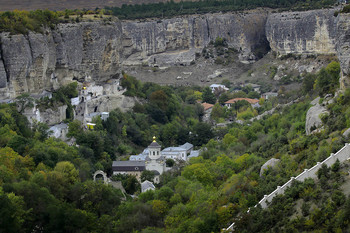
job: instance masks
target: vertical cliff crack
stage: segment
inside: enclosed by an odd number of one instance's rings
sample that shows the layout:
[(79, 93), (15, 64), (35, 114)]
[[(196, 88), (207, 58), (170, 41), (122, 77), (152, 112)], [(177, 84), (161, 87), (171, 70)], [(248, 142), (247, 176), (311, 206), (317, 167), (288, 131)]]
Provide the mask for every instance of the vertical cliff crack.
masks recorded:
[(208, 19), (207, 17), (206, 19), (207, 33), (207, 35), (210, 42), (210, 31)]
[(192, 36), (191, 43), (191, 47), (195, 47), (196, 46), (195, 43), (195, 18), (193, 18), (192, 23)]
[(6, 80), (8, 84), (10, 80), (9, 79), (9, 74), (5, 61), (3, 54), (3, 48), (1, 38), (0, 36), (0, 59), (3, 64), (6, 76)]
[(34, 54), (33, 56), (33, 51), (32, 47), (31, 42), (28, 35), (26, 35), (24, 36), (27, 41), (28, 41), (29, 49), (30, 49), (31, 61), (33, 64)]

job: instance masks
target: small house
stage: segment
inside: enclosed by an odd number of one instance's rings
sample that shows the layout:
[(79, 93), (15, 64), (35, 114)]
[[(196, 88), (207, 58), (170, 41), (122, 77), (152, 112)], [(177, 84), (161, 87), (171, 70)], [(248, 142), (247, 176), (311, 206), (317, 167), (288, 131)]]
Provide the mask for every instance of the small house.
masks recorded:
[(87, 123), (87, 128), (91, 130), (93, 130), (96, 125), (97, 124), (91, 123)]
[(254, 108), (260, 107), (259, 102), (259, 100), (258, 99), (242, 98), (236, 98), (229, 100), (224, 103), (224, 105), (228, 108), (229, 108), (233, 107), (234, 104), (239, 101), (246, 101)]
[(155, 187), (153, 183), (147, 180), (145, 180), (145, 181), (141, 183), (141, 191), (142, 193), (147, 191), (150, 190), (155, 190)]
[(267, 100), (270, 98), (279, 96), (278, 95), (278, 93), (276, 92), (267, 92), (262, 94), (262, 99), (263, 97), (266, 101)]
[(209, 86), (211, 87), (210, 88), (213, 94), (215, 91), (224, 91), (224, 92), (229, 90), (225, 85), (219, 84), (213, 84)]

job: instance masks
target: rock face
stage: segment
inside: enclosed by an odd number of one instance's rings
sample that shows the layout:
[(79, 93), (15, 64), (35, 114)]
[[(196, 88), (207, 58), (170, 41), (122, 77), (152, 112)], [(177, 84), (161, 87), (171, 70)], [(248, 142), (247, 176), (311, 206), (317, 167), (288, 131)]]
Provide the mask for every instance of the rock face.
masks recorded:
[(266, 169), (267, 171), (269, 168), (273, 168), (281, 161), (278, 159), (272, 158), (265, 163), (263, 165), (260, 170), (260, 177), (262, 177)]
[(54, 30), (48, 29), (42, 34), (32, 32), (27, 35), (10, 35), (6, 33), (0, 33), (0, 98), (12, 98), (24, 92), (39, 93), (46, 89), (55, 89), (74, 80), (83, 80), (87, 77), (97, 82), (102, 82), (119, 76), (121, 65), (140, 64), (157, 64), (161, 65), (188, 64), (194, 60), (195, 53), (201, 51), (210, 41), (214, 41), (218, 37), (226, 38), (229, 45), (240, 51), (242, 61), (249, 61), (254, 59), (253, 50), (262, 46), (267, 46), (264, 27), (267, 19), (267, 12), (262, 10), (248, 13), (210, 14), (199, 16), (189, 16), (178, 18), (166, 19), (158, 21), (137, 22), (133, 21), (103, 23), (102, 21), (60, 24)]
[(78, 80), (82, 79), (86, 76), (92, 76), (96, 79), (102, 81), (107, 79), (114, 75), (118, 72), (120, 62), (121, 24), (117, 23), (107, 25), (98, 23), (61, 24), (54, 30), (48, 30), (42, 34), (32, 32), (27, 35), (10, 35), (7, 33), (0, 33), (1, 52), (0, 55), (0, 94), (3, 97), (14, 97), (25, 92), (38, 93), (45, 89), (57, 88), (62, 85), (70, 82), (74, 79)]
[(329, 113), (326, 108), (322, 106), (318, 103), (320, 98), (319, 97), (314, 100), (310, 103), (313, 105), (308, 111), (306, 117), (306, 122), (305, 127), (306, 135), (310, 135), (314, 130), (319, 128), (322, 126), (322, 122), (320, 116), (323, 114), (327, 114)]
[(350, 74), (349, 65), (350, 58), (349, 53), (350, 34), (349, 27), (349, 14), (341, 14), (334, 18), (335, 9), (325, 9), (302, 12), (269, 13), (265, 10), (219, 14), (192, 15), (168, 19), (149, 20), (144, 22), (136, 21), (114, 21), (106, 23), (101, 21), (60, 24), (54, 29), (47, 29), (41, 34), (32, 32), (27, 35), (11, 35), (7, 33), (0, 33), (0, 99), (13, 98), (25, 92), (40, 93), (44, 90), (55, 89), (74, 80), (83, 81), (87, 79), (100, 84), (112, 78), (117, 78), (124, 66), (138, 64), (156, 66), (187, 65), (194, 60), (196, 52), (200, 52), (209, 43), (219, 37), (225, 38), (229, 46), (239, 51), (241, 61), (247, 63), (254, 61), (257, 55), (269, 47), (280, 54), (296, 53), (301, 54), (332, 54), (337, 53), (340, 60), (343, 73), (343, 87), (349, 82), (347, 78)]
[(61, 105), (63, 106), (58, 106), (54, 108), (48, 108), (43, 111), (39, 111), (41, 110), (35, 106), (35, 107), (30, 108), (26, 108), (24, 112), (23, 113), (27, 118), (31, 125), (34, 121), (46, 123), (48, 125), (54, 125), (60, 123), (64, 120), (66, 119), (66, 113), (67, 105)]
[(123, 31), (123, 53), (126, 59), (124, 64), (140, 64), (142, 63), (167, 65), (189, 63), (193, 60), (196, 52), (198, 52), (211, 41), (215, 41), (216, 37), (226, 38), (229, 45), (241, 52), (241, 59), (247, 61), (255, 58), (251, 52), (258, 47), (267, 45), (264, 28), (267, 18), (267, 11), (258, 11), (258, 12), (226, 14), (208, 14), (200, 16), (185, 16), (180, 18), (176, 18), (144, 22), (128, 22), (122, 23)]
[(291, 53), (304, 54), (325, 54), (336, 53), (336, 40), (337, 36), (336, 29), (336, 17), (334, 17), (335, 9), (328, 9), (324, 10), (317, 10), (302, 12), (289, 12), (277, 13), (269, 15), (266, 25), (266, 33), (267, 39), (270, 43), (271, 49), (282, 55)]
[(337, 21), (337, 55), (339, 59), (341, 67), (342, 72), (341, 73), (341, 88), (344, 89), (347, 87), (350, 87), (350, 79), (349, 81), (350, 75), (350, 14), (339, 14)]

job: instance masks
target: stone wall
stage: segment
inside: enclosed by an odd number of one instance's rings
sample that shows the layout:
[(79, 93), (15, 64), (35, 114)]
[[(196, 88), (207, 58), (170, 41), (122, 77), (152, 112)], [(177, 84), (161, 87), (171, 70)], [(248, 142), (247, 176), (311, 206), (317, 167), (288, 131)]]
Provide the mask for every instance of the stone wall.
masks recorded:
[(310, 169), (306, 169), (300, 174), (296, 177), (291, 177), (291, 179), (282, 186), (277, 186), (276, 190), (275, 190), (271, 193), (269, 195), (265, 195), (263, 199), (259, 202), (262, 208), (267, 208), (269, 203), (271, 203), (274, 197), (278, 195), (283, 194), (287, 188), (291, 186), (293, 181), (296, 180), (302, 182), (306, 179), (308, 178), (312, 178), (313, 179), (317, 178), (317, 171), (320, 169), (323, 164), (325, 164), (329, 167), (333, 165), (336, 161), (337, 159), (341, 162), (343, 162), (348, 159), (349, 159), (350, 155), (350, 146), (347, 142), (347, 144), (335, 154), (332, 153), (330, 156), (323, 161), (318, 163)]
[[(264, 196), (255, 207), (259, 204), (260, 204), (262, 208), (267, 208), (269, 204), (269, 202), (270, 204), (275, 196), (284, 194), (284, 193), (288, 187), (289, 188), (295, 180), (302, 182), (306, 179), (310, 178), (315, 179), (317, 178), (317, 172), (321, 167), (324, 163), (325, 164), (329, 167), (333, 165), (336, 162), (337, 158), (340, 162), (344, 162), (350, 158), (350, 144), (346, 143), (344, 147), (341, 149), (335, 154), (331, 153), (331, 155), (323, 161), (318, 163), (310, 169), (306, 169), (300, 174), (296, 177), (291, 177), (291, 179), (281, 186), (277, 186), (277, 188), (272, 192), (268, 195), (264, 195)], [(234, 229), (235, 222), (233, 222), (230, 226), (225, 229), (222, 230), (226, 231), (233, 231)]]

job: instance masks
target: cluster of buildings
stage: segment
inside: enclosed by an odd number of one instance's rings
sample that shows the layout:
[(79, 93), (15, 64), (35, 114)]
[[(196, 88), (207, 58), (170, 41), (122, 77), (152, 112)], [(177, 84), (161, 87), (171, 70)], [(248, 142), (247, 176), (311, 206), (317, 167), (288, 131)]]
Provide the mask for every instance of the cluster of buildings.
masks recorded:
[[(257, 108), (260, 107), (258, 99), (244, 98), (234, 98), (227, 101), (222, 105), (225, 107), (230, 108), (234, 107), (234, 104), (239, 101), (247, 101), (253, 108)], [(214, 105), (209, 103), (204, 102), (202, 105), (204, 109), (204, 113), (203, 120), (205, 121), (209, 121), (212, 110), (214, 106)], [(241, 88), (247, 87), (247, 86), (251, 87), (254, 92), (260, 93), (260, 85), (256, 84), (248, 83), (244, 83), (246, 84), (241, 84), (234, 89), (233, 92), (237, 92), (241, 90)], [(225, 92), (229, 90), (225, 85), (219, 84), (213, 84), (209, 86), (213, 93), (220, 91), (221, 92)], [(261, 93), (261, 98), (263, 98), (267, 100), (273, 97), (277, 97), (279, 93), (275, 92), (267, 92), (262, 94)]]
[(175, 161), (187, 161), (192, 157), (196, 157), (199, 155), (199, 151), (193, 150), (193, 145), (189, 143), (186, 143), (178, 147), (169, 147), (162, 150), (160, 145), (156, 141), (154, 136), (152, 143), (139, 155), (134, 155), (130, 156), (129, 161), (113, 161), (112, 165), (113, 175), (122, 174), (126, 174), (136, 176), (137, 179), (140, 180), (142, 172), (146, 170), (152, 171), (155, 174), (153, 182), (158, 183), (160, 182), (159, 177), (162, 173), (171, 169), (172, 168), (167, 166), (166, 161), (168, 159), (172, 159)]

